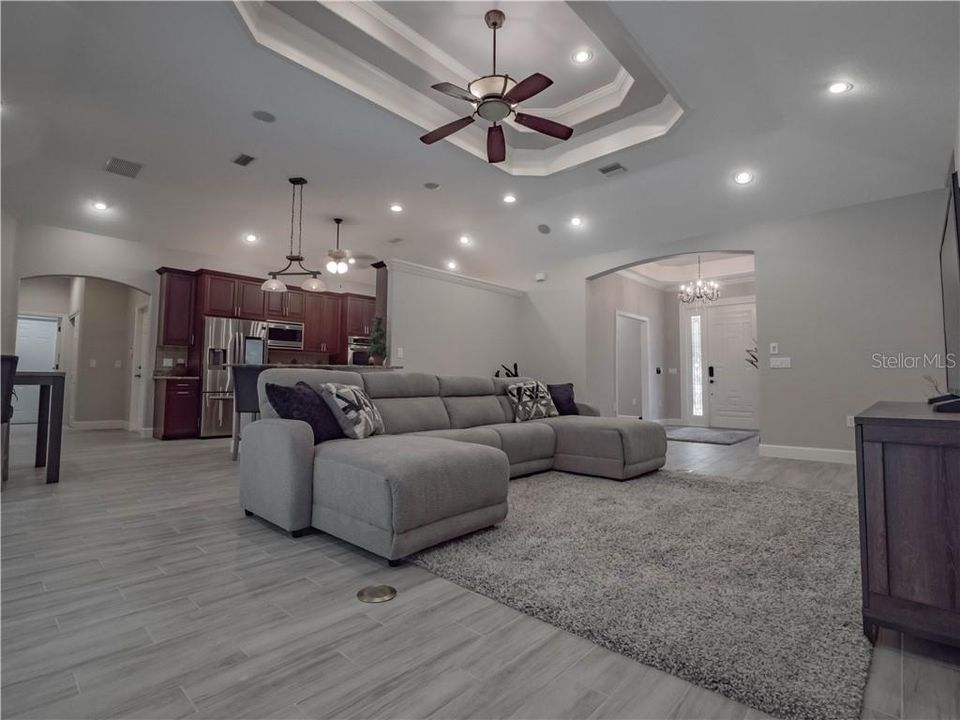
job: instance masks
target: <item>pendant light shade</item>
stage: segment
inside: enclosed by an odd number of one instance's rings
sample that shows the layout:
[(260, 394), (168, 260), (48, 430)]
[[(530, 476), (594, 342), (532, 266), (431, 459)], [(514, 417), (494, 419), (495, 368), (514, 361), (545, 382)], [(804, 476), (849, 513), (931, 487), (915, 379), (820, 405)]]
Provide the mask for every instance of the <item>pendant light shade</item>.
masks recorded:
[(315, 292), (321, 292), (326, 290), (326, 285), (319, 277), (315, 276), (308, 278), (302, 283), (301, 288), (306, 291)]
[[(278, 276), (308, 276), (301, 286), (304, 290), (317, 291), (324, 289), (324, 283), (319, 279), (320, 271), (308, 270), (303, 264), (304, 258), (302, 254), (303, 187), (308, 182), (303, 178), (289, 178), (292, 189), (289, 253), (286, 257), (287, 264), (280, 270), (269, 273), (270, 278), (261, 285), (261, 289), (265, 292), (287, 292), (287, 286)], [(297, 204), (297, 188), (300, 188), (299, 219), (299, 226), (297, 246), (298, 251), (294, 252), (294, 235)], [(294, 262), (299, 269), (294, 268)]]
[(271, 277), (261, 285), (261, 290), (268, 292), (287, 292), (287, 285), (275, 277)]

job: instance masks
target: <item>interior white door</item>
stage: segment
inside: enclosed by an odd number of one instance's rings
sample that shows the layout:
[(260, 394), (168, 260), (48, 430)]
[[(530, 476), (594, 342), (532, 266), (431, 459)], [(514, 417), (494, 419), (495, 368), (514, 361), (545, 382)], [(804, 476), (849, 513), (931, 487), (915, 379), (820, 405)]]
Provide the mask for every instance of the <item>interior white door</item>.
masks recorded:
[(759, 371), (748, 362), (748, 351), (756, 346), (756, 307), (754, 303), (737, 304), (712, 306), (707, 309), (707, 357), (705, 379), (709, 397), (708, 405), (710, 425), (715, 427), (754, 429), (758, 427), (758, 409)]
[(647, 405), (646, 360), (647, 355), (646, 320), (641, 318), (618, 312), (616, 316), (616, 414), (633, 417), (648, 417)]
[[(57, 368), (57, 349), (59, 320), (55, 318), (22, 317), (18, 317), (17, 324), (16, 353), (18, 357), (18, 371), (49, 371)], [(13, 401), (14, 412), (11, 420), (12, 424), (31, 424), (37, 422), (38, 416), (39, 386), (15, 386), (16, 396)]]

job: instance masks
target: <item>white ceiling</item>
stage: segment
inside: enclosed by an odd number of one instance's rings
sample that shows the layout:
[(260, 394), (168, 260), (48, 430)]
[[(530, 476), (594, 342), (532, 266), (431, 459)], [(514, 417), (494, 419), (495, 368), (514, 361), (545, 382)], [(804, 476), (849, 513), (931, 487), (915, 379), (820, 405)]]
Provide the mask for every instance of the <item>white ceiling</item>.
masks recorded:
[[(549, 177), (512, 178), (445, 142), (426, 149), (417, 139), (421, 128), (256, 44), (230, 3), (2, 3), (2, 199), (4, 209), (23, 219), (208, 253), (248, 253), (253, 262), (275, 266), (286, 244), (289, 214), (287, 177), (301, 174), (310, 180), (305, 196), (308, 261), (332, 244), (334, 216), (344, 216), (343, 246), (359, 251), (438, 266), (447, 258), (457, 258), (464, 273), (515, 284), (528, 284), (534, 272), (563, 260), (629, 248), (663, 256), (663, 243), (696, 235), (941, 187), (956, 131), (958, 79), (957, 3), (617, 3), (610, 5), (625, 39), (643, 50), (688, 111), (667, 136)], [(135, 182), (100, 170), (110, 155), (142, 162), (147, 166)], [(857, 89), (845, 97), (828, 96), (824, 86), (836, 77), (850, 77)], [(729, 181), (732, 171), (746, 165), (757, 173), (754, 184), (738, 188)], [(628, 168), (626, 175), (604, 180), (595, 169), (616, 160)], [(109, 216), (94, 215), (85, 204), (98, 195), (115, 205)], [(258, 123), (249, 113), (262, 108), (277, 115), (276, 124)], [(247, 169), (229, 163), (241, 151), (258, 157)], [(264, 236), (256, 246), (245, 246), (239, 236), (249, 229)], [(566, 220), (575, 213), (586, 219), (582, 228), (571, 229)], [(464, 232), (476, 241), (466, 252), (456, 242)], [(509, 190), (520, 198), (512, 207), (499, 200)], [(387, 209), (396, 200), (406, 207), (398, 216)], [(577, 4), (580, 16), (601, 4)], [(554, 228), (548, 236), (536, 231), (541, 222)], [(435, 192), (422, 188), (430, 180), (442, 184)]]

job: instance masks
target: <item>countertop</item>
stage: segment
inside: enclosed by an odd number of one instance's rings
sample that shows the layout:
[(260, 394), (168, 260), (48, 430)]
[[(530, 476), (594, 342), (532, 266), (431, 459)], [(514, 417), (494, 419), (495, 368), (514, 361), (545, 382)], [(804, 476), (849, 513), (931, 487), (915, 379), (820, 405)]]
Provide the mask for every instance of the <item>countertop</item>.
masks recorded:
[(269, 368), (289, 368), (322, 369), (359, 372), (374, 371), (402, 370), (402, 366), (396, 366), (350, 365), (320, 364), (292, 363), (290, 364), (244, 364), (230, 365), (230, 367), (271, 369)]
[(922, 402), (900, 402), (885, 401), (877, 403), (855, 416), (855, 423), (860, 424), (898, 425), (911, 424), (938, 425), (955, 429), (960, 428), (960, 414), (942, 413), (934, 412), (932, 406)]
[(169, 380), (181, 380), (196, 381), (200, 380), (200, 376), (189, 376), (167, 375), (158, 375), (160, 374), (152, 376), (154, 380), (164, 381)]

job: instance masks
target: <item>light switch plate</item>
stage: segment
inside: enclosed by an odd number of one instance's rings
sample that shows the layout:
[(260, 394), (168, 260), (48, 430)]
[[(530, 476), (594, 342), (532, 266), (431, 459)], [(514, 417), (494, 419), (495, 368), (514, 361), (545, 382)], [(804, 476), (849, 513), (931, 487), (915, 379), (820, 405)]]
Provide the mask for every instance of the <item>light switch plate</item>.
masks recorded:
[(403, 347), (398, 347), (397, 350), (397, 358), (399, 359), (403, 359), (404, 357), (404, 352)]
[(855, 427), (854, 416), (850, 415), (852, 416), (846, 416), (846, 427), (851, 428)]
[(122, 361), (120, 360), (115, 360), (114, 365), (114, 369), (118, 369), (122, 368)]
[(173, 367), (173, 359), (171, 358), (164, 358), (162, 363), (163, 367), (168, 368)]
[(779, 354), (779, 346), (778, 342), (771, 342), (769, 345), (769, 355), (775, 355)]
[(89, 367), (94, 368), (97, 366), (97, 362), (95, 358), (91, 358), (89, 361)]
[(791, 357), (771, 357), (769, 360), (769, 367), (773, 369), (788, 369), (792, 367), (791, 361)]
[(673, 375), (677, 375), (678, 373), (678, 369), (676, 368), (668, 368), (668, 374)]

